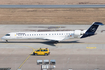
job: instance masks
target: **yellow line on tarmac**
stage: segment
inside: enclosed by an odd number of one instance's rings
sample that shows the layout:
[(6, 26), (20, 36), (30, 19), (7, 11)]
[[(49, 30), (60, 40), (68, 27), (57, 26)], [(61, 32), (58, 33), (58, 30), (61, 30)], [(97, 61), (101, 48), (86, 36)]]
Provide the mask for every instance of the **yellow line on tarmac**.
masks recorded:
[(88, 49), (96, 49), (96, 47), (85, 47)]
[(23, 65), (29, 58), (34, 51), (36, 49), (32, 48), (34, 47), (26, 46), (33, 49), (33, 51), (31, 53), (24, 61), (19, 67), (18, 69), (20, 69)]
[(29, 55), (19, 67), (18, 69), (20, 69), (23, 65), (29, 58), (31, 55), (32, 54), (34, 54), (32, 53), (36, 50), (32, 47), (30, 46), (26, 46), (28, 47), (32, 49), (33, 49), (33, 50), (30, 55)]
[(60, 27), (61, 26), (57, 26), (58, 28), (54, 31), (57, 31)]
[(28, 46), (26, 46), (32, 48), (34, 50), (30, 53), (32, 54), (35, 50), (33, 47)]
[(20, 69), (23, 65), (29, 58), (31, 55), (29, 55), (25, 60), (19, 67), (18, 69)]

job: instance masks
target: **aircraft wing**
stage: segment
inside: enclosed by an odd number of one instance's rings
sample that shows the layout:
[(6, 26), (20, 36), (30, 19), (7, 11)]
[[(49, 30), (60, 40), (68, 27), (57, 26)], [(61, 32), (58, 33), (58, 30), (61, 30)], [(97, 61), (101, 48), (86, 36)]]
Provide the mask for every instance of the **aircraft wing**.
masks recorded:
[(51, 40), (56, 41), (61, 41), (65, 39), (61, 37), (54, 37), (50, 38), (52, 37), (47, 37), (43, 39), (47, 40)]

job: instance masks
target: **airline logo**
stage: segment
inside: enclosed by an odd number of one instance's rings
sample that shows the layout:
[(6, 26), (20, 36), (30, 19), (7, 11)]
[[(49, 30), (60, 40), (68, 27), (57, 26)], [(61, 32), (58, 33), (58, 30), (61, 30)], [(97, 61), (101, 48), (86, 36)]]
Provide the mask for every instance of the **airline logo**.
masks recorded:
[(92, 26), (90, 29), (91, 32), (95, 32), (96, 31), (96, 27)]
[(21, 36), (25, 35), (25, 33), (16, 33), (16, 35)]

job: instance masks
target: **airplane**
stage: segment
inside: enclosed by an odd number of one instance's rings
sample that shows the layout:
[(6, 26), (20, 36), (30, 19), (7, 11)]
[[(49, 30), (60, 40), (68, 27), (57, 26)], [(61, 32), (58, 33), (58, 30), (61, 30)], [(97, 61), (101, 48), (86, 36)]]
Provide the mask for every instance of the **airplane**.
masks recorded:
[(3, 40), (7, 42), (9, 41), (7, 40), (28, 40), (37, 39), (41, 39), (55, 41), (56, 43), (67, 39), (78, 38), (84, 38), (95, 35), (95, 33), (99, 25), (105, 25), (103, 23), (99, 22), (93, 22), (91, 26), (86, 30), (82, 30), (68, 31), (54, 31), (40, 32), (12, 32), (7, 34), (1, 38)]

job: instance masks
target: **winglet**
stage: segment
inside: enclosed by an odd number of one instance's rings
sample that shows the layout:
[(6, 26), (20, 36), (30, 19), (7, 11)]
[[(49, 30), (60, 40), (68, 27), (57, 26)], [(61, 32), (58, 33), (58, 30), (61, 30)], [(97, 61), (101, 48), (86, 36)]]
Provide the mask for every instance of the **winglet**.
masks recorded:
[(86, 34), (82, 34), (84, 35), (80, 38), (83, 38), (94, 35), (99, 25), (105, 25), (103, 23), (99, 22), (93, 22), (93, 23), (85, 33)]

